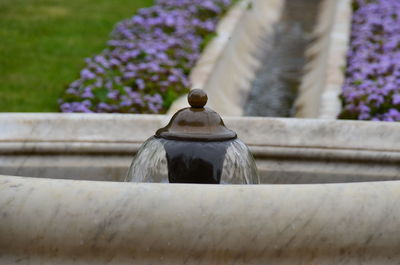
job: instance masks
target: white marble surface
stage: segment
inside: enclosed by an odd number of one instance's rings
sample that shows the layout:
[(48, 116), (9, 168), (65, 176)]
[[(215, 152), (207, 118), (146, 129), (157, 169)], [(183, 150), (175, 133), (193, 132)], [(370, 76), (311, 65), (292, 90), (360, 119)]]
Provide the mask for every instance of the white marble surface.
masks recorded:
[(339, 264), (398, 264), (400, 257), (400, 203), (400, 181), (343, 184), (228, 186), (169, 184), (141, 184), (40, 179), (0, 176), (0, 264), (175, 264), (308, 264), (312, 265)]
[[(2, 113), (0, 117), (0, 144), (4, 146), (23, 143), (29, 149), (30, 144), (42, 143), (47, 145), (56, 144), (72, 144), (76, 147), (82, 148), (97, 144), (105, 148), (109, 144), (118, 144), (117, 147), (123, 149), (124, 144), (139, 144), (154, 134), (157, 129), (165, 126), (172, 116), (158, 115), (109, 114), (73, 114), (45, 113)], [(238, 117), (222, 116), (226, 125), (236, 131), (241, 139), (248, 145), (316, 148), (333, 149), (381, 150), (398, 152), (400, 148), (400, 123), (391, 123), (360, 121), (337, 121), (313, 119), (271, 118), (251, 117)], [(19, 145), (18, 149), (25, 148)]]
[[(315, 183), (400, 179), (400, 124), (356, 121), (330, 121), (314, 119), (293, 119), (224, 117), (225, 122), (229, 128), (234, 129), (254, 154), (263, 183)], [(155, 133), (157, 129), (166, 125), (170, 117), (161, 115), (83, 114), (0, 114), (0, 174), (40, 177), (95, 180), (120, 180), (124, 178), (133, 156), (142, 142)]]
[(343, 70), (346, 64), (346, 55), (348, 48), (350, 35), (352, 11), (351, 8), (351, 0), (323, 0), (321, 6), (317, 24), (314, 34), (315, 41), (308, 49), (306, 53), (309, 59), (305, 68), (305, 72), (300, 86), (299, 93), (296, 103), (296, 117), (309, 118), (336, 119), (342, 108), (339, 97), (344, 79), (344, 75)]

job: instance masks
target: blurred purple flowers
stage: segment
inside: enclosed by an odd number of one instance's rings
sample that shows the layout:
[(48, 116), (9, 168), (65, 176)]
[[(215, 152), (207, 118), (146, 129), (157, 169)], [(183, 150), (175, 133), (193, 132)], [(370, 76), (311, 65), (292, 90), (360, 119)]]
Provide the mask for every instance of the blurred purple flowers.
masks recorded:
[(111, 112), (134, 113), (164, 113), (175, 99), (189, 90), (189, 83), (188, 76), (207, 40), (214, 34), (217, 22), (232, 4), (232, 0), (158, 0), (154, 6), (139, 10), (135, 16), (119, 23), (111, 34), (111, 39), (102, 53), (86, 60), (86, 66), (80, 73), (80, 78), (69, 85), (59, 103), (62, 112)]
[(352, 28), (350, 48), (347, 57), (347, 61), (346, 78), (341, 97), (344, 108), (338, 118), (383, 121), (400, 121), (400, 1), (396, 0), (353, 0), (354, 12), (352, 20)]

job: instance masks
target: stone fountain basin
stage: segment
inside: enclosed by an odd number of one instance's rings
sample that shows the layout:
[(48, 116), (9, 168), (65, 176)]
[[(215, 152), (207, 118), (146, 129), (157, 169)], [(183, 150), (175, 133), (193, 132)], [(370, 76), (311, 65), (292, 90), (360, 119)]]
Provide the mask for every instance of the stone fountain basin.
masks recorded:
[(399, 234), (400, 214), (399, 206), (400, 196), (400, 181), (338, 184), (276, 185), (218, 185), (148, 184), (30, 178), (10, 176), (0, 176), (0, 264), (211, 264), (380, 264), (398, 264), (400, 257), (400, 238)]
[[(262, 183), (277, 184), (338, 183), (360, 181), (400, 180), (400, 124), (356, 121), (335, 121), (316, 119), (261, 118), (249, 117), (223, 117), (227, 126), (237, 132), (240, 139), (246, 143), (255, 156)], [(164, 127), (168, 122), (171, 116), (159, 115), (88, 114), (8, 114), (0, 114), (0, 174), (7, 175), (48, 178), (117, 181), (123, 180), (134, 155), (141, 144), (159, 128)]]
[(225, 264), (397, 264), (400, 257), (399, 221), (400, 173), (400, 124), (351, 121), (331, 121), (304, 119), (224, 118), (228, 127), (234, 129), (255, 155), (263, 183), (279, 183), (279, 185), (220, 185), (142, 184), (115, 182), (123, 178), (134, 153), (143, 141), (168, 122), (169, 116), (133, 115), (29, 114), (0, 114), (0, 193), (0, 264)]

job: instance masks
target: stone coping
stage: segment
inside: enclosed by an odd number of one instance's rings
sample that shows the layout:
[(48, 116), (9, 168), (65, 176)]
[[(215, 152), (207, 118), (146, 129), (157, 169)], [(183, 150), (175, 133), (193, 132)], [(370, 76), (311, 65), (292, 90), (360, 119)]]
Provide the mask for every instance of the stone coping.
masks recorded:
[[(395, 180), (400, 178), (400, 124), (358, 121), (332, 121), (317, 119), (304, 119), (241, 117), (224, 117), (226, 125), (236, 131), (241, 139), (248, 145), (256, 160), (262, 183), (329, 183), (362, 181)], [(169, 122), (170, 116), (158, 115), (100, 114), (36, 114), (15, 113), (0, 115), (0, 174), (39, 177), (92, 180), (104, 180), (119, 181), (123, 180), (134, 155), (144, 141)]]
[[(136, 144), (140, 144), (155, 133), (155, 131), (168, 123), (170, 116), (160, 115), (112, 114), (70, 114), (48, 113), (1, 113), (0, 118), (0, 145), (10, 149), (14, 143), (23, 149), (22, 143), (29, 149), (30, 144), (43, 143), (43, 147), (52, 144), (70, 143), (83, 148), (89, 147), (94, 144), (100, 144), (99, 148), (108, 144), (116, 144), (116, 148), (123, 149), (123, 144)], [(293, 148), (316, 148), (336, 150), (356, 150), (400, 152), (400, 123), (389, 123), (361, 121), (305, 119), (285, 118), (237, 117), (223, 117), (227, 127), (232, 128), (245, 143), (251, 146), (263, 146)]]
[(339, 96), (341, 92), (344, 79), (344, 75), (343, 70), (346, 64), (346, 56), (348, 48), (350, 35), (352, 11), (351, 6), (351, 0), (323, 0), (317, 25), (313, 34), (315, 39), (313, 43), (306, 52), (308, 58), (308, 62), (305, 68), (305, 72), (299, 90), (299, 94), (295, 104), (296, 106), (296, 117), (331, 119), (336, 119), (342, 108)]
[(400, 181), (341, 184), (287, 185), (198, 185), (176, 184), (142, 184), (88, 181), (38, 179), (7, 176), (0, 176), (0, 264), (113, 264), (269, 264), (284, 265), (301, 263), (308, 264), (372, 264), (376, 265), (397, 264), (400, 258), (398, 228), (400, 213), (398, 205), (400, 198)]

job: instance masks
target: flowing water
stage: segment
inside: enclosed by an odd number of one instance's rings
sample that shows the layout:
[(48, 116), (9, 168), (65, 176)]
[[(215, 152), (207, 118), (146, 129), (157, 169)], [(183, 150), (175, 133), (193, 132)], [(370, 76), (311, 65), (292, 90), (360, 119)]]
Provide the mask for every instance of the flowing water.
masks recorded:
[(160, 141), (155, 136), (151, 137), (143, 144), (133, 160), (125, 180), (127, 182), (145, 182), (164, 183), (168, 183), (168, 170), (166, 157), (166, 153), (164, 147)]
[(250, 152), (245, 144), (238, 139), (219, 142), (200, 142), (168, 140), (160, 138), (152, 137), (145, 142), (134, 159), (126, 177), (125, 181), (132, 182), (183, 183), (226, 184), (258, 184), (259, 180), (255, 162)]
[(250, 151), (246, 145), (239, 139), (235, 139), (228, 148), (226, 153), (221, 179), (221, 184), (259, 184), (260, 182), (256, 165), (253, 157)]
[(286, 0), (282, 16), (275, 27), (273, 35), (265, 39), (262, 52), (262, 65), (256, 74), (245, 110), (245, 116), (290, 117), (294, 115), (293, 103), (297, 95), (297, 91), (300, 84), (303, 68), (306, 63), (304, 53), (311, 40), (311, 33), (315, 24), (320, 0)]

